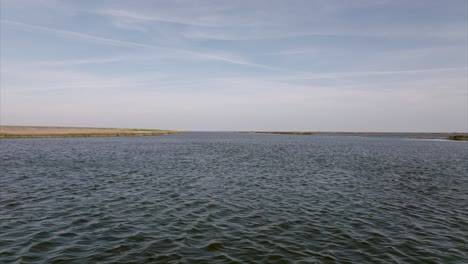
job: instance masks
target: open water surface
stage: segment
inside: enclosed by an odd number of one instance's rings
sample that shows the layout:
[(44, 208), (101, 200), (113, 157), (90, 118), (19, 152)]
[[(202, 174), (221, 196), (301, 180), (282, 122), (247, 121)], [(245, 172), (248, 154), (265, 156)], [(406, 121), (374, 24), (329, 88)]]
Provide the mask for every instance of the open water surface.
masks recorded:
[(187, 133), (178, 135), (146, 137), (17, 139), (0, 140), (0, 263), (150, 263), (154, 262), (183, 263), (468, 263), (468, 142), (321, 135), (307, 136), (227, 133)]

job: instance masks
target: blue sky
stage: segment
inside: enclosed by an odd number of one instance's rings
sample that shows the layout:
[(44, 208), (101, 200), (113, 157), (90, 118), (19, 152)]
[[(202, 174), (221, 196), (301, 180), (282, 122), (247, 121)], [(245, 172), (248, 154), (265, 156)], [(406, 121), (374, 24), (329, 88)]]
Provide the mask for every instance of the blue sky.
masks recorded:
[(1, 124), (157, 128), (191, 130), (309, 130), (332, 131), (422, 131), (447, 132), (468, 130), (467, 29), (468, 9), (466, 0), (435, 1), (388, 1), (384, 0), (324, 1), (116, 1), (1, 0)]

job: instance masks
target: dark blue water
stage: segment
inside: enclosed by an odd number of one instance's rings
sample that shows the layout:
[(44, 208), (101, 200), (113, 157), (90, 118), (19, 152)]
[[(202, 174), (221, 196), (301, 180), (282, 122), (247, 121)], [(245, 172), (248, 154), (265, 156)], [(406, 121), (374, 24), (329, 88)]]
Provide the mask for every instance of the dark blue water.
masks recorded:
[(187, 133), (179, 135), (153, 137), (41, 139), (9, 139), (0, 141), (0, 263), (33, 263), (39, 262), (62, 263), (144, 263), (148, 262), (187, 263), (410, 263), (468, 263), (468, 142), (346, 136), (310, 136), (219, 133)]

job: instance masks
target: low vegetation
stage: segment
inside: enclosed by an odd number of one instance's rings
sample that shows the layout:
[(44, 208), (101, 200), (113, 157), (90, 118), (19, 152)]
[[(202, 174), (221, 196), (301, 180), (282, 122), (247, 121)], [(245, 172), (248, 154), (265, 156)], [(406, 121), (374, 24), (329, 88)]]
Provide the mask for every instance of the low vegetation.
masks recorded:
[(240, 132), (243, 133), (248, 133), (265, 134), (278, 134), (295, 135), (309, 135), (320, 134), (324, 134), (320, 132), (293, 132), (275, 131), (251, 131), (249, 132)]
[(451, 140), (459, 140), (468, 141), (468, 135), (451, 135), (453, 136), (449, 136), (448, 139)]
[(268, 134), (297, 135), (351, 135), (367, 137), (374, 136), (396, 136), (409, 138), (422, 139), (438, 139), (461, 140), (468, 140), (468, 134), (464, 133), (459, 134), (457, 133), (428, 133), (406, 132), (321, 132), (317, 131), (313, 132), (306, 132), (284, 131), (248, 131), (246, 132), (240, 132), (243, 133)]
[(146, 129), (136, 129), (114, 128), (92, 128), (70, 127), (52, 127), (30, 126), (0, 126), (0, 138), (44, 138), (67, 137), (110, 137), (133, 136), (151, 136), (175, 134), (181, 133), (181, 131)]

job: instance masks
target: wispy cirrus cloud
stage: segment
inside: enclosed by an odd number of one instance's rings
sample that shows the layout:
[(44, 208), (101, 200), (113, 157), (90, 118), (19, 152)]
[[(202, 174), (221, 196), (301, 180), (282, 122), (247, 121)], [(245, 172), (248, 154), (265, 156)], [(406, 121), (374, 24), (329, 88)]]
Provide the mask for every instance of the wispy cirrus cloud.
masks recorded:
[(106, 64), (124, 61), (140, 59), (143, 60), (143, 59), (147, 59), (147, 57), (133, 57), (128, 56), (124, 57), (120, 57), (98, 58), (78, 59), (58, 60), (37, 61), (34, 64), (46, 66), (62, 66), (79, 65), (100, 64)]
[(264, 68), (269, 68), (269, 67), (251, 62), (239, 56), (226, 54), (222, 54), (219, 52), (202, 52), (168, 47), (123, 40), (102, 37), (89, 34), (66, 30), (57, 29), (53, 28), (34, 25), (8, 20), (0, 20), (2, 24), (10, 25), (22, 28), (23, 29), (31, 31), (40, 31), (50, 33), (69, 38), (86, 41), (102, 45), (107, 45), (119, 47), (157, 50), (165, 52), (166, 57), (170, 53), (176, 54), (180, 58), (207, 60), (223, 62), (233, 64)]
[(156, 47), (152, 45), (144, 44), (135, 42), (119, 40), (115, 39), (96, 36), (84, 33), (75, 32), (75, 31), (57, 29), (53, 28), (35, 25), (9, 20), (1, 19), (0, 23), (14, 26), (30, 31), (39, 31), (48, 33), (52, 33), (58, 35), (74, 39), (83, 40), (91, 42), (98, 44), (109, 45), (119, 47), (128, 47), (147, 48), (151, 49)]
[(203, 19), (194, 19), (181, 16), (173, 16), (162, 13), (145, 14), (141, 12), (131, 11), (119, 9), (106, 9), (104, 10), (97, 10), (96, 13), (101, 15), (106, 16), (113, 20), (118, 22), (131, 23), (137, 24), (143, 22), (156, 22), (171, 23), (175, 24), (192, 26), (209, 27), (220, 27), (212, 22), (204, 22)]
[[(385, 6), (385, 1), (360, 1), (352, 3), (337, 1), (310, 1), (308, 9), (301, 9), (299, 5), (286, 5), (276, 2), (269, 6), (262, 2), (240, 3), (229, 1), (218, 1), (213, 3), (208, 1), (201, 8), (195, 4), (187, 4), (182, 7), (174, 8), (170, 6), (159, 9), (148, 10), (140, 7), (122, 8), (103, 8), (93, 12), (113, 22), (116, 27), (150, 32), (162, 23), (183, 26), (171, 29), (173, 34), (191, 40), (212, 40), (231, 41), (294, 38), (319, 36), (326, 37), (360, 37), (383, 38), (429, 38), (457, 40), (462, 41), (467, 24), (463, 21), (453, 21), (441, 23), (435, 23), (428, 21), (422, 24), (405, 24), (403, 28), (400, 24), (363, 24), (349, 20), (345, 14), (349, 12), (363, 12), (363, 16), (369, 16), (366, 10), (375, 6), (381, 13)], [(289, 16), (290, 12), (300, 14), (295, 16)]]
[(455, 67), (451, 68), (434, 68), (420, 69), (404, 70), (382, 71), (377, 71), (343, 72), (335, 72), (314, 74), (296, 75), (282, 76), (274, 79), (278, 80), (290, 80), (313, 79), (328, 79), (360, 77), (370, 76), (393, 75), (411, 75), (418, 74), (437, 73), (452, 72), (456, 72), (460, 73), (468, 70), (468, 67)]
[[(96, 92), (99, 90), (110, 90), (123, 89), (130, 91), (143, 87), (150, 87), (155, 84), (166, 78), (165, 74), (160, 72), (154, 72), (135, 74), (122, 76), (98, 74), (86, 71), (79, 71), (79, 70), (51, 67), (44, 67), (44, 65), (38, 64), (20, 65), (10, 65), (1, 68), (2, 82), (2, 90), (11, 93), (40, 92), (55, 91), (59, 90), (64, 91), (92, 91)], [(29, 81), (34, 79), (34, 82)]]

